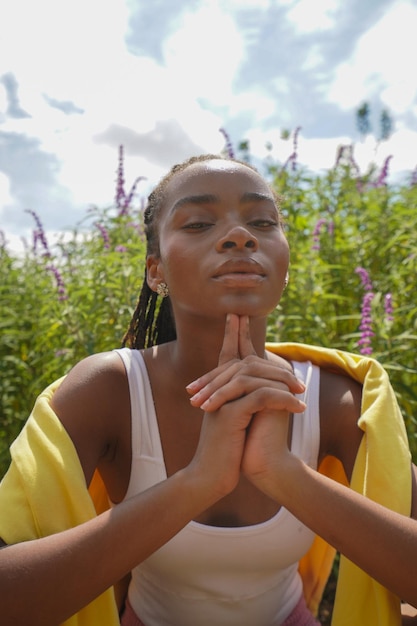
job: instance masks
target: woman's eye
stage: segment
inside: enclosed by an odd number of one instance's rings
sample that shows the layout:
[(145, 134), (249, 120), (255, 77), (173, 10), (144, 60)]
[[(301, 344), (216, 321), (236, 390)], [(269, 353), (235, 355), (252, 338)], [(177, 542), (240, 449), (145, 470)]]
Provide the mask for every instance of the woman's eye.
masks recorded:
[(260, 219), (253, 220), (250, 224), (253, 226), (260, 228), (266, 228), (276, 226), (278, 225), (277, 221), (269, 219)]
[(183, 228), (187, 230), (200, 230), (212, 226), (212, 224), (207, 222), (203, 222), (199, 221), (201, 222), (193, 222), (185, 224)]

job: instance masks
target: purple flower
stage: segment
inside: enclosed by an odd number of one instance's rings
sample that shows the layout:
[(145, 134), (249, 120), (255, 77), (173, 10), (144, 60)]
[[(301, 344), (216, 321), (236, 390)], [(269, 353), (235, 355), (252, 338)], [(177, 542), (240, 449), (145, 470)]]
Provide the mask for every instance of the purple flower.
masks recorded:
[(122, 245), (118, 245), (115, 247), (115, 251), (121, 253), (125, 253), (127, 250), (126, 246)]
[(123, 145), (119, 145), (119, 163), (117, 172), (116, 195), (115, 200), (117, 209), (120, 209), (125, 198), (125, 194), (124, 185), (125, 182), (124, 177), (124, 152)]
[(343, 144), (338, 147), (334, 169), (340, 164), (355, 166), (355, 163), (353, 157), (353, 146), (349, 144)]
[(356, 273), (360, 276), (361, 280), (363, 286), (366, 291), (372, 291), (373, 288), (372, 283), (370, 279), (369, 274), (365, 269), (361, 267), (357, 267), (355, 270), (355, 274)]
[(335, 163), (334, 168), (337, 168), (344, 154), (345, 150), (345, 146), (341, 145), (340, 145), (337, 150)]
[(57, 350), (54, 355), (56, 357), (54, 358), (59, 358), (65, 356), (70, 353), (70, 350), (66, 348), (64, 348)]
[(394, 321), (393, 312), (393, 306), (392, 295), (391, 293), (387, 293), (384, 298), (384, 305), (385, 317), (386, 321), (390, 323)]
[(342, 160), (345, 160), (346, 164), (352, 167), (358, 176), (360, 171), (358, 166), (354, 158), (353, 153), (353, 145), (341, 145), (338, 149), (336, 160), (334, 168), (336, 168), (340, 164)]
[(417, 165), (412, 172), (411, 181), (411, 186), (413, 186), (417, 185)]
[(95, 221), (95, 225), (98, 229), (99, 230), (103, 240), (104, 248), (109, 250), (110, 246), (110, 242), (109, 235), (107, 229), (100, 223)]
[(375, 184), (375, 187), (381, 187), (386, 185), (386, 181), (388, 174), (388, 170), (390, 161), (393, 157), (390, 154), (385, 160), (384, 164), (381, 171), (377, 181)]
[(33, 250), (36, 254), (37, 244), (39, 241), (44, 250), (43, 256), (48, 258), (52, 256), (51, 255), (48, 244), (45, 232), (42, 224), (38, 215), (34, 211), (30, 209), (26, 209), (26, 212), (32, 216), (35, 221), (37, 228), (33, 232)]
[(122, 204), (119, 208), (119, 216), (126, 215), (128, 214), (128, 210), (132, 201), (134, 195), (136, 190), (136, 188), (139, 182), (143, 180), (146, 180), (146, 177), (140, 176), (138, 177), (137, 177), (133, 184), (129, 193), (125, 198)]
[(36, 212), (31, 209), (27, 209), (24, 211), (28, 213), (31, 215), (35, 221), (37, 228), (42, 231), (43, 229), (43, 227), (39, 217), (36, 213)]
[(354, 270), (360, 277), (365, 293), (362, 300), (361, 317), (359, 328), (361, 334), (357, 344), (360, 349), (360, 353), (364, 355), (368, 355), (372, 354), (372, 338), (375, 334), (372, 329), (372, 303), (374, 296), (372, 283), (370, 279), (369, 274), (363, 267), (358, 267)]
[(293, 158), (292, 165), (293, 171), (295, 171), (297, 163), (298, 149), (298, 140), (299, 134), (301, 130), (301, 126), (298, 126), (295, 131), (294, 133), (293, 146)]
[(313, 236), (316, 236), (320, 234), (321, 228), (325, 223), (326, 225), (326, 219), (322, 218), (320, 218), (317, 222), (315, 228), (313, 232)]
[(234, 159), (235, 155), (232, 143), (229, 135), (226, 130), (223, 127), (218, 130), (223, 134), (226, 144), (226, 150), (227, 154), (230, 159)]
[(288, 158), (283, 167), (283, 170), (286, 170), (287, 166), (291, 163), (292, 170), (295, 171), (297, 167), (298, 147), (298, 137), (301, 130), (301, 126), (298, 126), (295, 131), (294, 133), (293, 142), (293, 152)]
[(58, 300), (63, 301), (68, 299), (68, 297), (64, 282), (58, 268), (52, 264), (48, 266), (47, 265), (46, 270), (51, 272), (54, 276), (56, 281), (58, 294)]
[(121, 144), (119, 147), (119, 163), (117, 173), (116, 195), (115, 197), (116, 207), (119, 211), (118, 215), (121, 216), (127, 215), (131, 203), (138, 184), (141, 180), (145, 180), (145, 177), (137, 177), (133, 184), (129, 194), (126, 195), (125, 189), (124, 168), (124, 149)]
[(360, 169), (353, 155), (353, 146), (351, 146), (350, 155), (350, 163), (352, 167), (356, 172), (357, 175), (361, 174), (360, 173)]
[(317, 222), (316, 224), (312, 235), (313, 239), (313, 244), (311, 249), (316, 251), (320, 250), (320, 237), (321, 231), (323, 226), (327, 224), (327, 220), (323, 218), (320, 218)]

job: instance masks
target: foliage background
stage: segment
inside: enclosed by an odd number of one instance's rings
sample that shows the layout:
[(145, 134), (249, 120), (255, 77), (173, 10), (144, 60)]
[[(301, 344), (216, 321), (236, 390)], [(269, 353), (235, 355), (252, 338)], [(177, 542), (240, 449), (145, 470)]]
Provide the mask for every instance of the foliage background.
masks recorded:
[[(366, 173), (360, 172), (354, 160), (352, 146), (341, 147), (330, 170), (319, 175), (306, 171), (297, 162), (297, 131), (292, 135), (293, 149), (286, 163), (275, 163), (268, 157), (262, 167), (275, 190), (280, 196), (292, 253), (289, 285), (279, 306), (269, 319), (268, 340), (297, 341), (354, 351), (367, 350), (388, 369), (405, 419), (413, 455), (417, 459), (417, 371), (416, 367), (417, 307), (414, 295), (417, 258), (417, 236), (415, 225), (417, 210), (417, 172), (411, 173), (408, 181), (387, 186), (389, 158), (380, 172), (372, 164)], [(8, 448), (27, 418), (36, 397), (45, 386), (68, 371), (75, 362), (92, 353), (119, 347), (134, 308), (143, 277), (145, 250), (142, 223), (142, 201), (136, 193), (137, 178), (128, 194), (124, 191), (123, 152), (120, 148), (115, 204), (106, 210), (89, 209), (83, 223), (74, 228), (72, 235), (50, 246), (37, 213), (28, 211), (28, 220), (34, 220), (33, 241), (22, 256), (9, 251), (4, 233), (0, 248), (1, 341), (0, 348), (1, 403), (0, 410), (0, 477), (9, 462)], [(236, 156), (250, 161), (249, 146), (243, 141)], [(232, 147), (227, 142), (225, 152), (232, 156)], [(362, 276), (355, 271), (362, 267)]]

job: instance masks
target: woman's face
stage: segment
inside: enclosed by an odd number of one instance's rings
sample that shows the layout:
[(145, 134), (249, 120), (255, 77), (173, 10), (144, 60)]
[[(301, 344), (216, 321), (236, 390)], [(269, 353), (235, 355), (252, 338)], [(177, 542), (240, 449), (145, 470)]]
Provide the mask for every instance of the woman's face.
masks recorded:
[(154, 291), (158, 282), (163, 281), (168, 285), (175, 317), (182, 311), (204, 316), (223, 316), (228, 313), (264, 317), (276, 307), (283, 290), (289, 259), (288, 245), (279, 222), (278, 212), (270, 189), (260, 175), (243, 165), (219, 159), (194, 164), (174, 176), (168, 184), (165, 202), (161, 212), (159, 224), (160, 257), (148, 257), (148, 282)]

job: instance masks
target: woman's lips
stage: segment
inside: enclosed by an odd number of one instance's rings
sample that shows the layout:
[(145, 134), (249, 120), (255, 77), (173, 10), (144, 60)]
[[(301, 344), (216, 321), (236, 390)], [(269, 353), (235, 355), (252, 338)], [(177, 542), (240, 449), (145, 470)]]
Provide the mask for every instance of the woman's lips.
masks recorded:
[(253, 259), (249, 258), (246, 259), (232, 258), (223, 263), (216, 271), (213, 278), (217, 279), (226, 276), (238, 275), (249, 276), (265, 277), (265, 273), (261, 265)]
[(252, 272), (226, 272), (214, 276), (214, 280), (223, 284), (230, 286), (244, 287), (257, 285), (265, 280), (265, 276), (261, 274)]

